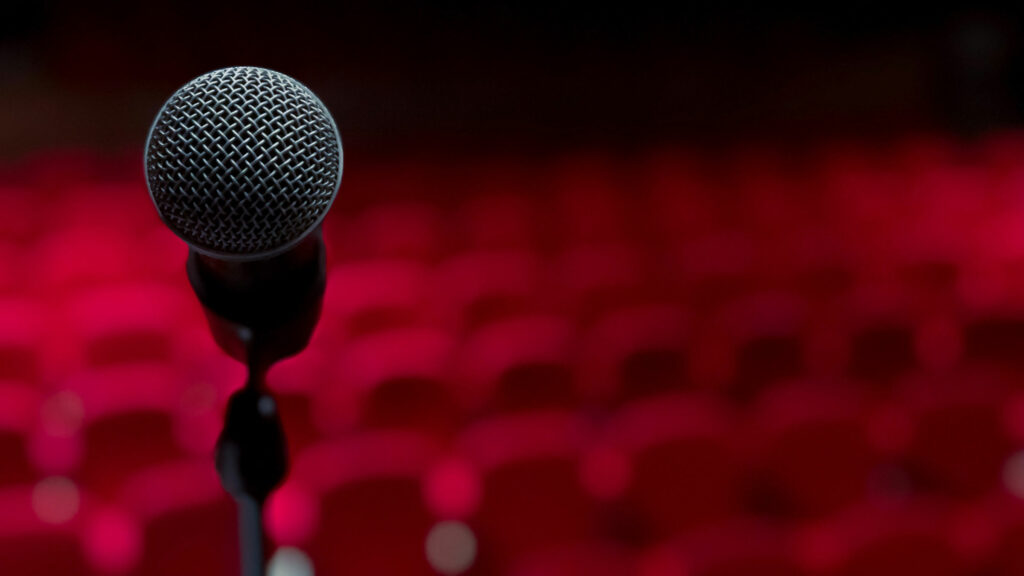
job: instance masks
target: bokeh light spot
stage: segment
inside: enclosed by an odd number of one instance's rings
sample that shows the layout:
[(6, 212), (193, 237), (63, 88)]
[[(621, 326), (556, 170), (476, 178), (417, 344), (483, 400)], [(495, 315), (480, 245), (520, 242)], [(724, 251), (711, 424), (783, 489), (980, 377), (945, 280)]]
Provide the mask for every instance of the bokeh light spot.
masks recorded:
[(298, 548), (290, 547), (281, 547), (274, 554), (268, 566), (268, 576), (313, 576), (314, 572), (313, 565), (307, 554)]
[(37, 516), (45, 522), (53, 524), (62, 524), (68, 522), (77, 514), (80, 503), (80, 495), (77, 487), (70, 479), (62, 477), (49, 477), (37, 483), (32, 492), (32, 507)]
[(1024, 499), (1024, 451), (1020, 451), (1010, 456), (1004, 464), (1003, 471), (1003, 480), (1006, 490), (1011, 494), (1019, 498)]
[(428, 534), (425, 548), (428, 561), (435, 570), (443, 574), (450, 575), (461, 574), (470, 568), (475, 561), (477, 552), (477, 540), (471, 529), (463, 523), (455, 521), (444, 521), (435, 525)]
[(41, 423), (44, 431), (52, 436), (61, 437), (68, 437), (77, 433), (82, 424), (84, 416), (84, 409), (82, 401), (78, 394), (70, 391), (61, 391), (48, 398), (44, 403), (41, 409)]

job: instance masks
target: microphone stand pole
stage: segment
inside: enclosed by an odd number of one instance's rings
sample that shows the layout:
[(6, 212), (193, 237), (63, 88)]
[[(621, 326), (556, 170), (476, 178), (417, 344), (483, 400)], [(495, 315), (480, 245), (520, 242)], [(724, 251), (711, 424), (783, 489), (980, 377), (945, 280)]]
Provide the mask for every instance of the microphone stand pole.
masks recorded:
[(217, 443), (216, 465), (223, 486), (235, 499), (238, 506), (242, 576), (265, 576), (266, 568), (263, 510), (268, 497), (285, 479), (288, 469), (287, 444), (276, 402), (266, 386), (266, 373), (275, 362), (299, 353), (306, 347), (318, 322), (326, 283), (326, 260), (322, 233), (318, 228), (289, 253), (268, 261), (252, 262), (224, 262), (208, 258), (194, 251), (190, 252), (187, 267), (190, 283), (203, 308), (214, 339), (224, 352), (248, 367), (248, 378), (244, 387), (234, 393), (229, 400), (223, 429)]
[(284, 432), (274, 398), (265, 390), (263, 373), (251, 373), (244, 388), (234, 393), (229, 401), (224, 428), (218, 441), (216, 453), (216, 466), (223, 485), (236, 501), (238, 509), (240, 551), (242, 576), (264, 576), (266, 568), (265, 539), (263, 524), (263, 509), (268, 496), (284, 479), (287, 473), (287, 452)]

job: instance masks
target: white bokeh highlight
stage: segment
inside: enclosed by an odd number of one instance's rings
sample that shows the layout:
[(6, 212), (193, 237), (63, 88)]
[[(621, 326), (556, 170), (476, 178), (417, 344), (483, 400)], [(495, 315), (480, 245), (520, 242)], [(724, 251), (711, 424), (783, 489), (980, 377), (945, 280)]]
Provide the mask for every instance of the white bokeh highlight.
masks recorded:
[(274, 554), (268, 566), (268, 576), (314, 576), (314, 569), (311, 561), (307, 554), (298, 548), (290, 547), (281, 547)]
[(477, 550), (477, 540), (471, 529), (462, 522), (452, 521), (443, 521), (435, 525), (429, 533), (426, 539), (425, 551), (429, 563), (439, 573), (451, 576), (463, 573), (471, 567), (476, 560)]
[(1019, 498), (1024, 499), (1024, 451), (1020, 451), (1010, 456), (1004, 464), (1003, 471), (1003, 482), (1006, 489), (1009, 493)]
[(71, 520), (78, 512), (80, 504), (80, 496), (78, 488), (74, 482), (67, 478), (55, 476), (43, 479), (34, 486), (31, 497), (33, 511), (42, 521), (52, 524), (63, 524)]

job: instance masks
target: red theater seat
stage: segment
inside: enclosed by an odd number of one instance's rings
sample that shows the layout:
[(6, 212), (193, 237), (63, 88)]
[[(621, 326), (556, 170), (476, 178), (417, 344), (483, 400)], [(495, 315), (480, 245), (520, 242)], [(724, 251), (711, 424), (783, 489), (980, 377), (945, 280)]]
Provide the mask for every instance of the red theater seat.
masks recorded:
[(70, 298), (65, 311), (66, 330), (76, 336), (72, 344), (79, 352), (83, 366), (95, 367), (136, 362), (160, 362), (173, 363), (180, 360), (179, 347), (189, 344), (179, 340), (178, 333), (191, 324), (199, 324), (199, 307), (186, 300), (183, 292), (160, 284), (122, 283), (118, 285), (78, 292)]
[(440, 264), (433, 276), (430, 297), (431, 309), (443, 326), (458, 330), (464, 327), (471, 328), (510, 316), (534, 311), (546, 305), (541, 296), (542, 265), (535, 255), (525, 251), (512, 250), (491, 252), (468, 252), (453, 256)]
[(657, 295), (658, 286), (652, 281), (646, 255), (625, 244), (595, 244), (572, 247), (558, 256), (554, 265), (553, 276), (557, 286), (560, 308), (582, 322), (587, 322), (616, 307), (644, 302)]
[[(132, 237), (116, 229), (87, 224), (81, 224), (57, 229), (43, 238), (34, 246), (34, 260), (40, 268), (40, 283), (47, 293), (56, 296), (72, 293), (84, 287), (91, 287), (119, 281), (129, 281), (136, 278), (142, 262), (150, 255), (136, 252)], [(73, 246), (75, 250), (69, 250), (68, 246)]]
[(16, 243), (0, 239), (0, 296), (4, 298), (29, 294), (36, 288), (37, 278), (33, 275), (26, 275), (28, 257), (27, 250), (22, 246)]
[(440, 454), (440, 447), (427, 437), (406, 432), (382, 432), (355, 435), (339, 441), (311, 447), (297, 458), (292, 472), (295, 489), (306, 493), (318, 501), (316, 528), (305, 548), (309, 551), (318, 573), (361, 575), (397, 574), (433, 576), (424, 551), (426, 539), (432, 523), (422, 489), (422, 477)]
[(854, 379), (881, 384), (890, 383), (895, 378), (908, 372), (917, 365), (916, 326), (913, 316), (913, 302), (906, 291), (890, 286), (865, 285), (857, 288), (848, 307), (847, 326), (850, 342), (848, 372)]
[(805, 301), (809, 308), (815, 311), (832, 311), (848, 297), (855, 287), (857, 279), (848, 248), (842, 239), (837, 237), (832, 223), (827, 220), (828, 207), (819, 207), (825, 214), (816, 215), (814, 221), (804, 223), (801, 227), (768, 242), (761, 248), (771, 251), (772, 258), (765, 265), (779, 270), (771, 273), (777, 279), (776, 284), (787, 288)]
[(740, 484), (739, 463), (730, 413), (715, 398), (680, 394), (636, 401), (623, 407), (605, 429), (603, 437), (609, 448), (627, 456), (631, 465), (623, 503), (635, 518), (640, 535), (659, 538), (681, 533), (734, 514), (740, 506)]
[(637, 571), (635, 559), (628, 550), (611, 543), (600, 543), (594, 542), (529, 556), (518, 561), (508, 574), (512, 576), (645, 576)]
[(131, 365), (79, 373), (66, 383), (66, 392), (79, 397), (83, 413), (81, 439), (83, 451), (81, 465), (77, 475), (90, 490), (105, 496), (114, 496), (125, 481), (149, 467), (180, 459), (187, 454), (181, 438), (179, 414), (183, 408), (186, 390), (185, 383), (174, 370), (161, 365)]
[[(964, 549), (972, 559), (978, 574), (990, 574), (994, 576), (1009, 576), (1021, 573), (1024, 568), (1024, 504), (1019, 495), (998, 491), (976, 501), (959, 516), (957, 526), (957, 535), (960, 541), (960, 547)], [(1017, 478), (1014, 488), (1019, 491), (1021, 478)]]
[(169, 461), (136, 474), (125, 485), (121, 493), (121, 503), (142, 525), (142, 558), (131, 573), (148, 576), (177, 576), (184, 574), (203, 576), (220, 576), (239, 573), (238, 533), (235, 504), (221, 486), (212, 462), (208, 458), (195, 461)]
[(916, 374), (903, 381), (896, 406), (907, 412), (912, 428), (906, 459), (912, 477), (922, 488), (962, 497), (981, 494), (997, 487), (1002, 477), (1003, 465), (1014, 449), (1014, 441), (1003, 415), (1009, 400), (1006, 382), (998, 373), (965, 369), (941, 375)]
[[(1007, 367), (1018, 371), (1024, 369), (1024, 357), (1019, 353), (1024, 347), (1024, 307), (1017, 296), (1002, 297), (998, 292), (990, 302), (967, 303), (963, 321), (963, 353), (965, 361), (975, 364), (985, 364)], [(995, 291), (1012, 290), (1009, 286), (996, 286)]]
[[(338, 358), (333, 364), (334, 385), (323, 388), (322, 403), (316, 407), (317, 421), (325, 431), (333, 433), (345, 430), (357, 421), (359, 425), (368, 428), (415, 428), (443, 432), (453, 431), (460, 423), (460, 409), (448, 378), (448, 372), (453, 351), (453, 343), (450, 334), (432, 328), (409, 327), (366, 336), (352, 342), (338, 353)], [(359, 414), (351, 414), (354, 407)]]
[(799, 170), (794, 160), (776, 147), (762, 146), (745, 146), (730, 156), (724, 177), (722, 203), (728, 207), (733, 225), (750, 237), (755, 243), (757, 273), (766, 282), (774, 286), (783, 285), (795, 279), (800, 274), (801, 259), (810, 255), (811, 245), (816, 243), (814, 224), (819, 218), (818, 194), (814, 194), (805, 174)]
[(113, 228), (127, 236), (133, 236), (137, 233), (161, 227), (160, 219), (147, 190), (145, 182), (140, 179), (129, 181), (124, 179), (125, 174), (117, 174), (119, 180), (75, 182), (72, 188), (64, 190), (57, 205), (53, 206), (50, 215), (60, 226), (95, 225), (106, 228)]
[(15, 187), (0, 185), (0, 240), (14, 244), (26, 243), (37, 239), (40, 231), (40, 200), (33, 190), (23, 187)]
[[(737, 519), (721, 523), (712, 524), (690, 535), (672, 540), (661, 545), (662, 551), (656, 551), (649, 557), (654, 558), (656, 554), (667, 559), (660, 562), (665, 568), (662, 572), (650, 571), (654, 575), (673, 576), (677, 574), (692, 576), (746, 576), (756, 574), (760, 576), (804, 576), (811, 573), (801, 564), (796, 540), (787, 528), (748, 519)], [(674, 571), (667, 569), (673, 562), (678, 568)], [(644, 565), (651, 566), (653, 562), (649, 561)]]
[(822, 203), (826, 207), (827, 215), (833, 227), (833, 234), (844, 241), (856, 276), (873, 276), (893, 265), (892, 241), (905, 223), (914, 220), (903, 203), (905, 183), (894, 168), (885, 166), (875, 151), (864, 147), (836, 145), (825, 152), (825, 156), (817, 169)]
[(733, 380), (730, 386), (730, 394), (743, 403), (752, 399), (764, 388), (778, 381), (799, 377), (804, 371), (806, 365), (803, 345), (807, 330), (807, 314), (804, 304), (796, 295), (780, 292), (774, 293), (762, 292), (747, 296), (725, 307), (720, 321), (725, 325), (721, 329), (732, 337), (735, 366)]
[(349, 233), (345, 235), (350, 245), (340, 244), (337, 251), (342, 254), (355, 250), (362, 256), (374, 258), (395, 258), (426, 262), (434, 261), (443, 254), (446, 244), (444, 219), (437, 206), (426, 202), (410, 201), (396, 201), (389, 203), (380, 203), (365, 210), (352, 221), (348, 223)]
[(532, 250), (540, 238), (536, 223), (540, 214), (528, 196), (521, 191), (508, 193), (481, 191), (465, 200), (461, 207), (459, 221), (464, 231), (465, 243), (471, 251), (479, 250), (483, 251)]
[(40, 403), (40, 394), (36, 388), (28, 384), (16, 382), (0, 382), (0, 486), (10, 486), (29, 483), (34, 479), (36, 473), (29, 454), (28, 437), (38, 423)]
[(937, 305), (952, 305), (962, 264), (973, 260), (974, 235), (986, 226), (987, 212), (988, 175), (977, 165), (950, 161), (911, 170), (906, 202), (915, 208), (915, 226), (901, 232), (898, 245), (893, 247), (901, 261), (901, 278), (922, 301)]
[(757, 479), (758, 497), (765, 500), (756, 503), (777, 514), (800, 517), (821, 517), (838, 511), (868, 496), (872, 481), (882, 463), (882, 455), (869, 436), (867, 405), (853, 385), (813, 381), (804, 381), (798, 383), (780, 384), (766, 391), (756, 406), (749, 430), (752, 465), (760, 472)]
[(757, 286), (756, 267), (756, 245), (753, 239), (737, 230), (723, 227), (708, 233), (679, 241), (667, 246), (669, 263), (668, 273), (673, 279), (674, 287), (694, 311), (712, 312)]
[(832, 576), (903, 576), (907, 574), (922, 576), (967, 576), (971, 573), (969, 563), (954, 544), (941, 508), (921, 501), (902, 504), (878, 504), (868, 503), (846, 512), (817, 527), (808, 529), (803, 545), (804, 559), (821, 574)]
[(597, 526), (596, 505), (585, 492), (581, 477), (581, 456), (587, 436), (586, 424), (571, 412), (539, 411), (493, 418), (467, 428), (457, 442), (458, 452), (481, 472), (482, 494), (479, 510), (473, 521), (478, 526), (481, 554), (493, 559), (499, 567), (522, 555), (585, 541), (594, 535)]
[[(44, 361), (44, 343), (49, 338), (50, 320), (43, 302), (24, 298), (0, 298), (0, 375), (0, 379), (22, 381), (29, 383), (39, 383), (49, 368)], [(61, 358), (51, 358), (54, 362), (59, 363)]]
[(625, 308), (607, 314), (585, 332), (577, 361), (580, 383), (587, 394), (600, 399), (625, 400), (688, 388), (690, 381), (686, 355), (688, 323), (682, 310), (672, 306), (652, 304)]
[(458, 364), (459, 378), (465, 390), (460, 395), (478, 407), (485, 405), (499, 411), (510, 411), (549, 408), (570, 408), (575, 405), (576, 397), (569, 358), (573, 332), (572, 327), (561, 317), (533, 315), (494, 322), (477, 330), (461, 348)]
[(334, 343), (343, 338), (349, 338), (415, 322), (423, 316), (425, 300), (425, 283), (427, 279), (427, 270), (419, 263), (387, 259), (350, 262), (333, 267), (329, 273), (323, 307), (322, 328), (323, 335)]
[(315, 405), (323, 388), (334, 385), (328, 357), (330, 353), (323, 345), (309, 348), (299, 355), (284, 360), (273, 366), (267, 376), (267, 384), (273, 395), (284, 427), (290, 453), (294, 454), (320, 439), (322, 431), (317, 427)]

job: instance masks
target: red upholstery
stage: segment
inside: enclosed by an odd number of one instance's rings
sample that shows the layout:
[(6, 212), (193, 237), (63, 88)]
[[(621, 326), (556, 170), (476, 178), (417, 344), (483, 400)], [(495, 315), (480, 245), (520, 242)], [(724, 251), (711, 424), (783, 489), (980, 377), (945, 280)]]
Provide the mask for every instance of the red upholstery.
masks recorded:
[(555, 316), (524, 316), (493, 323), (481, 328), (469, 337), (462, 347), (457, 369), (464, 390), (460, 394), (479, 407), (490, 406), (497, 410), (524, 410), (550, 408), (571, 408), (576, 405), (577, 397), (571, 367), (570, 350), (573, 339), (572, 326), (562, 318)]
[(527, 557), (514, 566), (509, 573), (513, 576), (627, 576), (639, 574), (636, 561), (628, 550), (614, 544), (602, 542), (591, 542)]
[(580, 457), (587, 434), (584, 422), (573, 414), (554, 411), (537, 412), (504, 416), (481, 422), (464, 431), (458, 442), (458, 451), (481, 472), (482, 496), (475, 522), (479, 527), (481, 549), (492, 554), (499, 566), (507, 566), (512, 559), (521, 555), (584, 541), (595, 532), (597, 516), (596, 505), (583, 491), (580, 469)]
[(238, 570), (239, 555), (237, 539), (237, 521), (234, 503), (221, 487), (215, 471), (207, 459), (195, 461), (172, 461), (140, 472), (129, 480), (122, 491), (121, 504), (142, 526), (142, 557), (132, 574), (167, 575), (186, 573), (203, 575), (230, 574)]
[(1004, 462), (1012, 453), (1016, 443), (1004, 417), (1004, 407), (1009, 403), (1007, 381), (998, 374), (982, 371), (965, 371), (940, 375), (917, 374), (903, 383), (899, 400), (909, 415), (913, 428), (906, 458), (912, 475), (926, 488), (937, 489), (945, 493), (962, 497), (981, 494), (997, 488), (1002, 478)]
[(603, 433), (609, 445), (627, 455), (631, 463), (630, 480), (624, 498), (630, 510), (636, 515), (641, 533), (657, 537), (665, 537), (696, 528), (702, 524), (730, 516), (739, 509), (740, 485), (739, 455), (735, 444), (729, 411), (714, 398), (692, 395), (655, 397), (635, 402), (622, 408)]
[(680, 573), (698, 576), (742, 576), (750, 574), (759, 574), (769, 576), (802, 576), (810, 573), (802, 563), (794, 535), (785, 528), (749, 519), (735, 519), (716, 524), (712, 524), (691, 535), (672, 540), (662, 545), (678, 556)]
[(305, 545), (317, 562), (317, 570), (327, 573), (432, 575), (424, 553), (425, 540), (431, 525), (431, 517), (424, 498), (422, 482), (430, 464), (439, 454), (440, 447), (427, 437), (405, 432), (384, 432), (364, 435), (311, 447), (296, 461), (293, 472), (296, 489), (316, 499), (316, 530)]
[(439, 432), (452, 431), (456, 424), (459, 406), (448, 377), (453, 345), (450, 336), (444, 332), (426, 327), (412, 327), (363, 337), (342, 350), (332, 368), (334, 385), (325, 389), (319, 421), (327, 429), (342, 430), (346, 422), (345, 406), (357, 406), (359, 411), (355, 417), (361, 425), (370, 428), (420, 428)]
[(954, 544), (941, 508), (918, 502), (901, 505), (897, 504), (882, 505), (868, 503), (837, 516), (821, 527), (808, 530), (805, 553), (809, 555), (811, 565), (822, 568), (822, 573), (839, 576), (894, 576), (911, 573), (927, 576), (958, 576), (970, 574), (970, 565)]
[(777, 513), (799, 517), (818, 517), (837, 512), (870, 495), (870, 488), (883, 462), (882, 449), (875, 444), (870, 436), (867, 405), (860, 391), (848, 383), (808, 381), (777, 386), (766, 392), (756, 406), (756, 414), (748, 431), (750, 435), (749, 458), (762, 474), (758, 481), (760, 504)]

